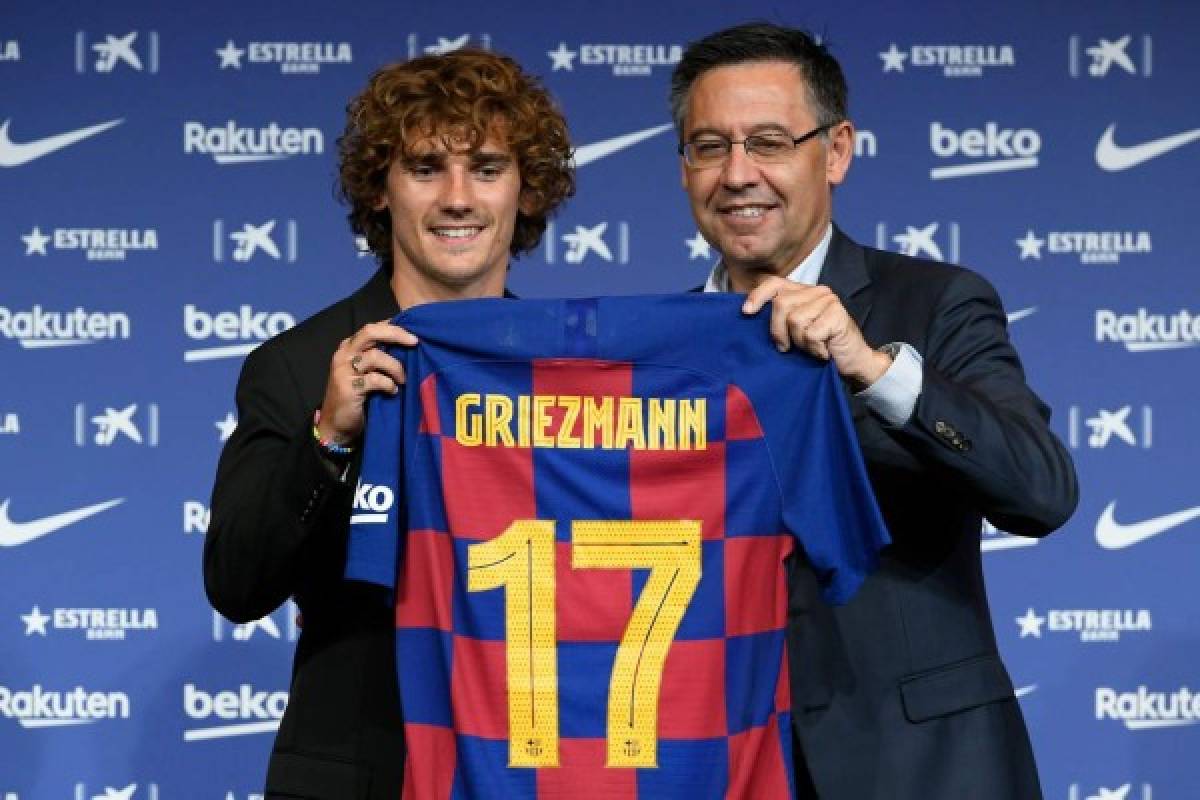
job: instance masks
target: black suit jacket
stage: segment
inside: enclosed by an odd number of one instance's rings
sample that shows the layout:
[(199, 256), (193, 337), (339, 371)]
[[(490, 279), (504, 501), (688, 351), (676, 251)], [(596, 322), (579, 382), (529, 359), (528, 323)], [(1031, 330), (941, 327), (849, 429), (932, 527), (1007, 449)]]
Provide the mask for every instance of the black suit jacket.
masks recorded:
[(817, 797), (836, 800), (957, 798), (1019, 800), (1041, 797), (1032, 751), (1010, 678), (998, 654), (984, 586), (980, 554), (981, 516), (1010, 533), (1040, 537), (1063, 525), (1077, 504), (1077, 485), (1070, 455), (1048, 428), (1049, 410), (1027, 386), (1019, 359), (1008, 339), (1006, 317), (995, 291), (984, 279), (968, 270), (861, 247), (836, 229), (820, 278), (838, 295), (872, 346), (905, 341), (923, 356), (923, 387), (910, 421), (900, 428), (889, 427), (854, 396), (850, 402), (867, 469), (894, 543), (884, 553), (880, 567), (847, 605), (832, 610), (821, 602), (809, 571), (794, 571), (788, 633), (795, 727)]
[(294, 661), (289, 703), (274, 745), (266, 782), (267, 796), (329, 800), (394, 800), (400, 796), (404, 755), (403, 729), (395, 675), (394, 624), (389, 606), (375, 587), (344, 581), (345, 548), (356, 468), (343, 484), (316, 449), (311, 432), (313, 410), (322, 403), (330, 359), (338, 344), (365, 324), (389, 318), (398, 311), (386, 270), (380, 270), (357, 292), (259, 347), (246, 358), (237, 387), (238, 427), (225, 446), (218, 467), (204, 552), (204, 577), (209, 600), (220, 613), (238, 623), (260, 618), (293, 596), (304, 619)]

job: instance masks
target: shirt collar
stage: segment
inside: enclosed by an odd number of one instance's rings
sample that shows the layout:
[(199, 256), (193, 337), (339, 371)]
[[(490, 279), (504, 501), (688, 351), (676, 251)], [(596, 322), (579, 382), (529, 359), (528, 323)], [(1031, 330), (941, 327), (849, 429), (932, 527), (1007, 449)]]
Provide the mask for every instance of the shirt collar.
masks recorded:
[[(814, 286), (818, 282), (822, 268), (826, 258), (832, 238), (833, 227), (831, 222), (818, 244), (810, 253), (786, 278), (790, 281)], [(728, 271), (722, 259), (713, 267), (703, 288), (706, 293), (731, 291)]]

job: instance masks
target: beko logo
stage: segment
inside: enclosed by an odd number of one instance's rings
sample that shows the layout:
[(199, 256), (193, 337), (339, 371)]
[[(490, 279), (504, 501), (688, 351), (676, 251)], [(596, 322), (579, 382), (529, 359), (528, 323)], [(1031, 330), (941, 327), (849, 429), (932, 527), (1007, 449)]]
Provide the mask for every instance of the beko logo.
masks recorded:
[(1037, 167), (1042, 141), (1037, 131), (1029, 128), (1002, 128), (998, 123), (989, 121), (982, 129), (968, 129), (958, 132), (935, 121), (930, 124), (930, 144), (933, 154), (941, 159), (959, 157), (976, 160), (950, 166), (933, 167), (930, 171), (931, 180), (939, 180)]
[(277, 729), (287, 705), (288, 693), (284, 691), (269, 692), (257, 690), (250, 684), (241, 684), (237, 690), (218, 691), (211, 693), (197, 688), (194, 684), (188, 683), (183, 688), (183, 707), (188, 718), (197, 721), (217, 721), (217, 724), (186, 729), (183, 734), (184, 741), (195, 741), (271, 732)]
[(184, 361), (189, 362), (209, 360), (246, 355), (265, 340), (294, 326), (296, 321), (289, 313), (280, 311), (255, 311), (252, 306), (244, 304), (236, 311), (206, 312), (189, 303), (184, 308), (184, 331), (191, 340), (202, 341), (212, 339), (239, 343), (187, 350), (184, 354)]

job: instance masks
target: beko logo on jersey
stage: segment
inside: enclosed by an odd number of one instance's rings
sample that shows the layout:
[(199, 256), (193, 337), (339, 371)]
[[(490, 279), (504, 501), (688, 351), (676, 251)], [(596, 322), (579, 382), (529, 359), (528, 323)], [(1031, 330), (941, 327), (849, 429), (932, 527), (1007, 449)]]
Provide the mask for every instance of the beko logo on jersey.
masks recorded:
[(353, 63), (352, 45), (347, 42), (247, 42), (244, 47), (238, 47), (231, 38), (223, 47), (214, 51), (220, 60), (219, 69), (224, 70), (228, 68), (241, 70), (243, 56), (251, 64), (276, 64), (283, 75), (309, 75), (318, 74), (324, 65)]
[(91, 312), (80, 306), (71, 311), (45, 311), (41, 305), (34, 305), (29, 311), (13, 310), (0, 305), (0, 335), (17, 341), (23, 348), (34, 349), (95, 343), (101, 341), (130, 338), (131, 323), (129, 318), (124, 312)]
[(80, 228), (53, 228), (48, 235), (35, 225), (29, 233), (21, 236), (26, 248), (25, 255), (48, 255), (47, 247), (52, 245), (54, 251), (82, 251), (88, 260), (124, 260), (130, 251), (153, 251), (158, 249), (158, 235), (155, 229), (110, 228), (106, 229)]
[(1030, 228), (1023, 238), (1014, 240), (1019, 250), (1019, 260), (1035, 259), (1041, 261), (1043, 248), (1051, 255), (1077, 255), (1081, 264), (1119, 264), (1122, 255), (1152, 253), (1152, 243), (1149, 231), (1051, 231), (1040, 237)]
[(241, 343), (186, 350), (183, 359), (188, 362), (209, 360), (246, 355), (265, 340), (294, 326), (296, 321), (289, 313), (280, 311), (255, 311), (251, 305), (243, 304), (238, 311), (206, 312), (188, 303), (184, 308), (184, 331), (190, 339), (200, 341), (211, 339)]
[(324, 135), (318, 128), (280, 127), (275, 121), (262, 128), (243, 127), (233, 120), (229, 120), (223, 127), (206, 127), (202, 122), (184, 122), (184, 153), (210, 155), (218, 165), (231, 165), (284, 159), (300, 155), (318, 155), (324, 153)]
[(381, 524), (387, 522), (388, 515), (394, 503), (394, 491), (387, 486), (364, 483), (360, 480), (355, 488), (353, 512), (350, 520), (352, 524)]
[(228, 690), (209, 693), (188, 682), (183, 688), (183, 709), (188, 718), (197, 721), (215, 721), (216, 724), (185, 729), (183, 733), (184, 741), (194, 741), (270, 732), (276, 730), (286, 708), (289, 693), (282, 691), (271, 692), (256, 690), (252, 684), (241, 684), (237, 690)]
[(883, 63), (881, 71), (904, 73), (907, 65), (914, 67), (935, 67), (941, 69), (945, 77), (980, 77), (985, 68), (1012, 67), (1016, 64), (1013, 45), (913, 45), (906, 51), (891, 42), (889, 49), (878, 54)]
[(52, 609), (50, 614), (44, 614), (36, 604), (30, 613), (21, 617), (25, 625), (25, 636), (38, 635), (44, 637), (48, 635), (48, 626), (56, 631), (82, 631), (87, 640), (125, 640), (129, 631), (152, 631), (158, 629), (158, 614), (154, 608), (136, 609), (113, 608), (101, 609), (63, 608)]
[(1200, 721), (1200, 695), (1185, 687), (1172, 692), (1152, 691), (1142, 684), (1136, 691), (1122, 692), (1106, 687), (1097, 687), (1095, 694), (1095, 719), (1121, 721), (1130, 731), (1193, 725)]
[(46, 691), (39, 683), (27, 690), (13, 690), (0, 685), (0, 715), (15, 720), (24, 728), (44, 728), (88, 724), (103, 720), (126, 719), (130, 718), (130, 700), (127, 694), (120, 692), (91, 692), (80, 686), (68, 691)]
[(1200, 317), (1187, 310), (1181, 310), (1173, 314), (1153, 314), (1140, 307), (1135, 314), (1122, 314), (1106, 309), (1097, 310), (1095, 317), (1095, 340), (1099, 343), (1122, 343), (1129, 352), (1141, 352), (1188, 348), (1200, 345)]
[(564, 41), (554, 50), (546, 52), (551, 61), (552, 73), (562, 70), (574, 71), (577, 57), (581, 66), (610, 67), (613, 75), (618, 77), (649, 76), (655, 67), (672, 67), (681, 60), (683, 50), (680, 44), (582, 44), (575, 50), (569, 49)]
[(1040, 616), (1031, 606), (1025, 614), (1014, 619), (1020, 629), (1020, 638), (1032, 637), (1041, 639), (1044, 625), (1048, 633), (1076, 633), (1081, 642), (1117, 642), (1123, 633), (1152, 631), (1152, 620), (1150, 611), (1145, 609), (1098, 610), (1092, 609), (1053, 609)]
[(1037, 131), (1027, 128), (1002, 128), (997, 122), (988, 121), (982, 129), (968, 129), (958, 132), (935, 121), (930, 123), (930, 144), (933, 154), (939, 158), (953, 158), (957, 156), (979, 160), (949, 166), (935, 167), (930, 170), (931, 179), (939, 180), (1037, 167), (1042, 141)]

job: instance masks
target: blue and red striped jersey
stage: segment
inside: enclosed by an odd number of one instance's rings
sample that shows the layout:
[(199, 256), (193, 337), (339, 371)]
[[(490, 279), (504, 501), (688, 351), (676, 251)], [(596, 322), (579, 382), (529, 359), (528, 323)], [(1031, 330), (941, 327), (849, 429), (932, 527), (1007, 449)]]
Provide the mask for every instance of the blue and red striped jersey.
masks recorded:
[(794, 796), (785, 640), (787, 560), (799, 544), (832, 602), (846, 601), (872, 567), (888, 538), (866, 476), (836, 370), (804, 355), (777, 353), (768, 336), (766, 314), (745, 318), (734, 295), (697, 295), (540, 301), (482, 300), (431, 304), (410, 309), (394, 320), (421, 338), (418, 348), (394, 350), (409, 378), (401, 394), (371, 399), (349, 543), (347, 577), (394, 587), (398, 676), (407, 742), (405, 798), (784, 798)]

